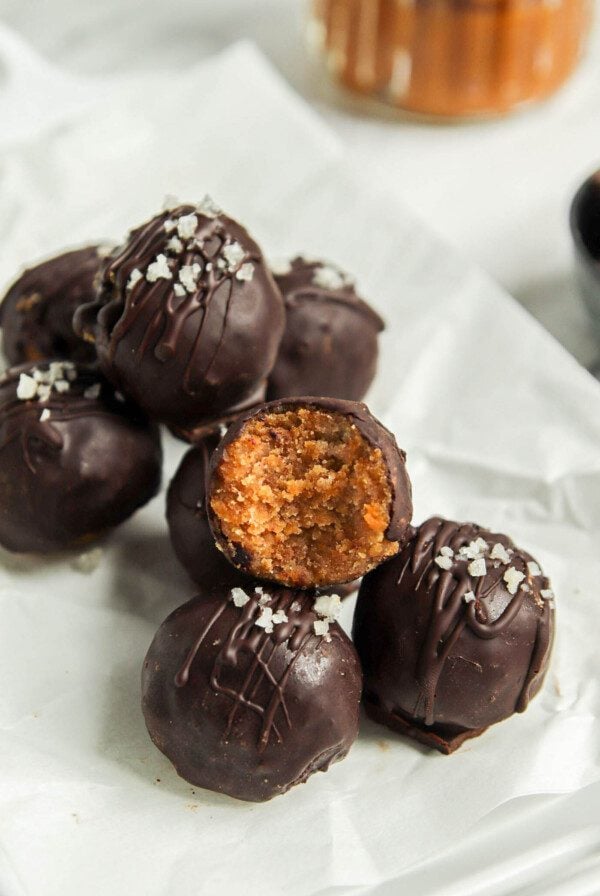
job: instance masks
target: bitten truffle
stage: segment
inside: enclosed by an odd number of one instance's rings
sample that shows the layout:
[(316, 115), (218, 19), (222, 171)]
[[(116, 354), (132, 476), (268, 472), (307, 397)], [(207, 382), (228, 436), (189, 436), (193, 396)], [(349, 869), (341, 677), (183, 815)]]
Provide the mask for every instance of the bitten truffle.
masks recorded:
[(390, 433), (361, 404), (326, 398), (298, 398), (269, 403), (233, 423), (212, 457), (208, 490), (209, 520), (218, 546), (234, 565), (255, 577), (273, 580), (290, 587), (323, 588), (354, 580), (398, 552), (412, 516), (411, 488), (405, 464), (405, 456)]
[(384, 328), (384, 323), (377, 313), (357, 295), (353, 280), (341, 270), (328, 263), (298, 257), (289, 263), (273, 267), (276, 282), (283, 296), (286, 312), (286, 324), (276, 363), (269, 377), (267, 400), (296, 396), (325, 396), (358, 401), (364, 397), (375, 376), (378, 356), (378, 335)]
[(525, 710), (542, 685), (549, 662), (554, 634), (554, 595), (537, 562), (504, 535), (491, 532), (476, 525), (432, 518), (415, 530), (399, 555), (364, 578), (360, 591), (354, 618), (353, 636), (364, 670), (364, 701), (367, 713), (376, 721), (449, 754), (469, 738), (478, 736), (489, 726)]
[(99, 270), (110, 248), (91, 246), (67, 252), (28, 269), (11, 286), (0, 304), (0, 322), (3, 350), (9, 363), (14, 365), (48, 359), (66, 359), (81, 363), (94, 363), (96, 355), (94, 347), (76, 335), (71, 324), (77, 307), (94, 300)]
[(179, 775), (194, 785), (249, 801), (265, 801), (286, 791), (346, 756), (358, 733), (361, 680), (360, 666), (353, 645), (334, 620), (340, 600), (332, 596), (316, 598), (309, 593), (265, 586), (215, 590), (214, 594), (195, 598), (172, 613), (160, 627), (145, 658), (142, 676), (142, 705), (148, 731), (156, 746), (171, 760)]
[(164, 212), (132, 232), (122, 248), (108, 260), (103, 270), (98, 302), (79, 309), (73, 323), (78, 333), (95, 342), (100, 366), (107, 377), (153, 418), (175, 428), (181, 434), (195, 429), (206, 418), (217, 418), (231, 408), (251, 401), (273, 366), (284, 326), (283, 302), (258, 246), (241, 225), (228, 217), (208, 197), (197, 206), (185, 205)]
[[(216, 546), (214, 537), (208, 521), (206, 498), (210, 457), (219, 444), (219, 436), (214, 434), (205, 438), (185, 454), (168, 488), (166, 513), (172, 547), (179, 561), (190, 577), (204, 593), (220, 585), (244, 587), (253, 580), (230, 563)], [(358, 590), (359, 582), (355, 581), (350, 583), (337, 585), (331, 591), (344, 598)]]
[(11, 551), (46, 553), (83, 545), (122, 522), (154, 496), (160, 486), (162, 454), (158, 429), (130, 402), (120, 400), (112, 386), (93, 369), (77, 366), (70, 362), (56, 361), (12, 368), (0, 378), (0, 544)]

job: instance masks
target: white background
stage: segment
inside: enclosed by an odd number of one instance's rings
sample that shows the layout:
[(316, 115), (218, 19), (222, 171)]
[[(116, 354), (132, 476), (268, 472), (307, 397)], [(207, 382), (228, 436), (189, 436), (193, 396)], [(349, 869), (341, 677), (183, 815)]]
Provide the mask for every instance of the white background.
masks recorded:
[(567, 221), (569, 203), (580, 181), (600, 165), (600, 31), (597, 27), (582, 65), (568, 85), (554, 99), (501, 121), (452, 126), (435, 126), (394, 119), (381, 121), (354, 108), (338, 106), (308, 61), (303, 37), (307, 4), (299, 0), (168, 0), (167, 4), (149, 0), (0, 0), (0, 17), (55, 64), (89, 75), (183, 68), (245, 36), (255, 41), (295, 88), (312, 102), (344, 141), (349, 155), (372, 181), (398, 197), (435, 230), (490, 273), (541, 320), (586, 365), (594, 364), (599, 353), (592, 339), (572, 280), (570, 240)]
[[(308, 64), (302, 36), (302, 5), (292, 0), (170, 0), (169, 5), (129, 0), (0, 1), (4, 23), (55, 65), (90, 77), (90, 91), (98, 78), (127, 73), (184, 70), (197, 60), (244, 36), (255, 39), (299, 92), (314, 102), (346, 146), (346, 154), (374, 189), (395, 195), (464, 254), (479, 262), (518, 297), (529, 302), (584, 363), (593, 362), (595, 352), (571, 281), (571, 255), (567, 223), (568, 202), (580, 180), (600, 163), (600, 46), (590, 54), (576, 77), (554, 101), (502, 122), (447, 127), (380, 121), (332, 105), (322, 84), (318, 84)], [(599, 788), (595, 783), (569, 797), (530, 796), (505, 804), (439, 857), (404, 873), (401, 890), (411, 896), (598, 894)], [(561, 451), (560, 444), (545, 445), (548, 469), (539, 471), (546, 490), (537, 483), (534, 454), (528, 469), (534, 510), (540, 504), (543, 515), (576, 515), (577, 497), (583, 509), (579, 519), (589, 523), (589, 543), (580, 538), (590, 558), (597, 543), (597, 509), (589, 498), (597, 478), (572, 476), (581, 493), (568, 491), (567, 467), (572, 455), (585, 471), (592, 462), (596, 419), (585, 428), (585, 408), (598, 409), (595, 395), (552, 352), (557, 374), (548, 395), (540, 391), (532, 395), (552, 434), (553, 391), (561, 395), (559, 435), (565, 436), (571, 449)], [(466, 477), (465, 510), (460, 503), (461, 479), (424, 453), (415, 469), (423, 512), (436, 500), (447, 479), (456, 482), (455, 494), (448, 493), (448, 510), (458, 507), (466, 514), (472, 506), (478, 483)], [(156, 627), (162, 606), (152, 611), (150, 620), (132, 622), (133, 613), (117, 637), (123, 654), (128, 654), (125, 642), (129, 636), (139, 653)], [(39, 852), (66, 853), (63, 894), (69, 896), (70, 865), (75, 859), (57, 828), (54, 843), (36, 843), (31, 859), (32, 870)], [(536, 538), (551, 558), (567, 549), (552, 531), (537, 533), (532, 522), (530, 538)], [(479, 290), (488, 297), (482, 302), (482, 320), (490, 320), (490, 302), (495, 295), (484, 282), (475, 277), (470, 304), (464, 306), (474, 312)], [(445, 431), (431, 413), (428, 443), (453, 439), (462, 444), (450, 421)], [(26, 85), (21, 85), (18, 127), (34, 132)], [(578, 404), (569, 417), (569, 388), (561, 389), (563, 373), (578, 382)], [(148, 835), (135, 816), (132, 854), (142, 854)], [(505, 305), (498, 293), (498, 307), (515, 328), (523, 327), (523, 318)], [(32, 198), (49, 210), (53, 191), (41, 183), (41, 199), (28, 182)], [(30, 593), (32, 576), (20, 576), (25, 609), (36, 604)], [(571, 579), (568, 554), (553, 565), (565, 583)], [(481, 384), (463, 381), (457, 373), (454, 383), (466, 390), (465, 405)], [(503, 331), (497, 355), (510, 358), (511, 338)], [(526, 331), (538, 355), (546, 349), (535, 328)], [(62, 184), (69, 203), (77, 186), (85, 184), (82, 170), (72, 185)], [(0, 268), (8, 273), (15, 263), (14, 250), (3, 258), (0, 245)], [(376, 887), (377, 896), (398, 893), (398, 881)], [(527, 346), (519, 344), (517, 370), (527, 370)], [(494, 389), (494, 373), (481, 364), (482, 382)], [(53, 577), (40, 570), (37, 583), (41, 595)], [(35, 843), (35, 831), (23, 824), (22, 844)], [(0, 101), (12, 78), (0, 68)], [(519, 418), (535, 444), (535, 421)], [(511, 432), (504, 432), (504, 442), (495, 449), (511, 453)], [(427, 420), (408, 421), (419, 434), (429, 427)], [(127, 565), (127, 582), (133, 586), (139, 571)], [(573, 523), (573, 551), (584, 525)], [(116, 539), (111, 552), (118, 554), (128, 542)], [(374, 285), (386, 282), (382, 272), (370, 274)], [(586, 597), (595, 598), (586, 567)], [(418, 819), (419, 824), (435, 826), (435, 815)], [(89, 603), (84, 580), (81, 598), (84, 613)], [(309, 799), (308, 792), (290, 796), (290, 803)], [(32, 222), (17, 240), (24, 248)], [(48, 799), (48, 819), (55, 809), (56, 796)], [(500, 517), (513, 509), (496, 501)], [(150, 512), (131, 524), (135, 534)], [(146, 794), (149, 813), (159, 798)], [(111, 856), (102, 870), (108, 881), (111, 873)], [(120, 760), (120, 731), (112, 747)], [(188, 90), (189, 116), (194, 116), (193, 97)], [(524, 512), (520, 527), (527, 533), (528, 515)], [(522, 481), (506, 466), (506, 478)], [(453, 344), (440, 348), (451, 359)], [(11, 135), (0, 127), (0, 143)], [(162, 513), (154, 507), (157, 531)], [(106, 562), (98, 576), (109, 576)], [(476, 330), (474, 313), (467, 320)], [(130, 662), (137, 669), (137, 652)]]

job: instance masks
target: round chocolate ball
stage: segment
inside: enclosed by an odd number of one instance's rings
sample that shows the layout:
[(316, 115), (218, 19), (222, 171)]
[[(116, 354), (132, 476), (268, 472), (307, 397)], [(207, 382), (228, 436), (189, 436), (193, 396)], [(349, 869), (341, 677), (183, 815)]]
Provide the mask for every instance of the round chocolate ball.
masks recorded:
[(10, 551), (46, 553), (83, 545), (119, 524), (154, 496), (160, 486), (162, 454), (158, 429), (130, 402), (120, 400), (112, 386), (93, 369), (77, 366), (70, 362), (56, 361), (18, 367), (7, 371), (0, 379), (0, 543)]
[(53, 358), (71, 360), (82, 363), (93, 363), (97, 357), (94, 347), (75, 334), (72, 324), (73, 316), (79, 306), (94, 300), (99, 270), (108, 251), (105, 247), (91, 246), (62, 254), (28, 269), (11, 286), (0, 304), (0, 326), (2, 330), (2, 347), (8, 362), (13, 365)]
[(240, 224), (225, 215), (207, 198), (197, 206), (183, 205), (159, 215), (132, 232), (122, 248), (109, 259), (103, 270), (98, 302), (79, 309), (73, 321), (77, 332), (95, 341), (100, 367), (109, 379), (152, 417), (181, 431), (193, 430), (205, 417), (214, 418), (252, 398), (274, 364), (284, 325), (283, 301), (257, 244)]
[(378, 722), (449, 754), (467, 739), (479, 735), (489, 726), (525, 709), (543, 684), (550, 657), (554, 633), (554, 601), (550, 585), (535, 560), (504, 535), (491, 532), (476, 525), (432, 518), (415, 530), (399, 555), (364, 578), (358, 597), (352, 633), (364, 670), (364, 701), (367, 713)]
[(397, 553), (407, 533), (412, 513), (411, 488), (403, 454), (392, 435), (370, 413), (365, 405), (336, 399), (304, 397), (271, 402), (239, 419), (231, 426), (211, 458), (208, 489), (208, 517), (217, 544), (233, 564), (250, 575), (298, 588), (326, 588), (356, 579)]
[(285, 330), (275, 365), (268, 379), (267, 399), (271, 400), (293, 396), (325, 396), (358, 401), (364, 397), (375, 376), (378, 356), (378, 335), (384, 328), (384, 323), (378, 314), (357, 295), (353, 280), (341, 270), (329, 263), (297, 257), (287, 265), (274, 267), (275, 279), (284, 299), (286, 314)]
[(142, 705), (148, 731), (156, 746), (171, 760), (179, 775), (194, 785), (248, 801), (265, 801), (286, 791), (346, 756), (358, 733), (361, 680), (360, 666), (352, 643), (335, 621), (339, 599), (263, 585), (232, 589), (218, 588), (210, 595), (195, 598), (172, 613), (160, 627), (147, 653), (142, 672)]

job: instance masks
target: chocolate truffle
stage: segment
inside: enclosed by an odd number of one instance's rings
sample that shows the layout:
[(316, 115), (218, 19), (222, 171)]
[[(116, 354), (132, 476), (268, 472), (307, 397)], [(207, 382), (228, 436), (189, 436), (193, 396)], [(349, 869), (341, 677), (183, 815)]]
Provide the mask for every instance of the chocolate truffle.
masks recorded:
[(384, 323), (377, 313), (357, 295), (354, 283), (348, 275), (331, 264), (297, 257), (290, 264), (274, 267), (275, 279), (284, 299), (286, 314), (286, 324), (276, 363), (269, 377), (267, 398), (271, 400), (293, 396), (325, 396), (358, 401), (364, 397), (375, 375), (378, 356), (378, 335), (384, 328)]
[(104, 247), (92, 246), (62, 254), (26, 270), (11, 286), (0, 304), (0, 323), (3, 333), (3, 351), (11, 366), (46, 359), (67, 359), (83, 363), (94, 363), (96, 355), (94, 347), (76, 335), (72, 325), (73, 315), (79, 306), (94, 300), (97, 275), (108, 250)]
[(216, 589), (212, 595), (197, 597), (173, 612), (158, 630), (145, 659), (142, 676), (142, 705), (147, 727), (153, 742), (171, 761), (180, 775), (192, 784), (248, 801), (264, 801), (283, 793), (346, 756), (358, 733), (361, 680), (360, 666), (353, 645), (334, 620), (339, 606), (339, 599), (292, 591), (274, 586)]
[(57, 361), (17, 367), (6, 372), (0, 380), (0, 544), (11, 551), (46, 553), (82, 545), (122, 522), (154, 496), (160, 484), (162, 454), (158, 429), (130, 402), (119, 399), (114, 390), (94, 369), (76, 366), (71, 362)]
[(273, 580), (290, 587), (323, 588), (354, 580), (398, 552), (412, 515), (411, 490), (405, 464), (405, 454), (399, 449), (393, 436), (370, 413), (365, 405), (328, 398), (295, 398), (268, 403), (232, 424), (211, 459), (208, 493), (209, 520), (218, 545), (235, 566), (256, 577)]
[(222, 213), (208, 197), (197, 206), (183, 205), (161, 214), (132, 232), (122, 248), (109, 259), (103, 270), (98, 302), (79, 309), (73, 322), (77, 332), (95, 342), (100, 366), (107, 377), (152, 417), (184, 432), (193, 429), (206, 417), (213, 418), (251, 399), (273, 366), (284, 326), (284, 304), (259, 248), (243, 227)]
[(504, 535), (493, 533), (476, 525), (432, 518), (415, 530), (399, 555), (364, 578), (355, 610), (353, 636), (364, 670), (364, 701), (367, 713), (378, 722), (449, 754), (468, 738), (478, 736), (489, 726), (525, 709), (542, 685), (550, 657), (554, 632), (554, 600), (550, 586), (534, 559)]

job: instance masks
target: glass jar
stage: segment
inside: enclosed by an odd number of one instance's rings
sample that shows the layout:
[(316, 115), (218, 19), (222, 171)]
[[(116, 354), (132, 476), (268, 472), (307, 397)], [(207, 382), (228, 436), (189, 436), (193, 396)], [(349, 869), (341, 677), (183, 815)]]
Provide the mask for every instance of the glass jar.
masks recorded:
[(312, 33), (334, 79), (354, 92), (375, 96), (402, 109), (433, 116), (452, 117), (472, 117), (502, 114), (521, 104), (541, 99), (556, 90), (566, 79), (578, 62), (591, 17), (591, 0), (312, 0)]

